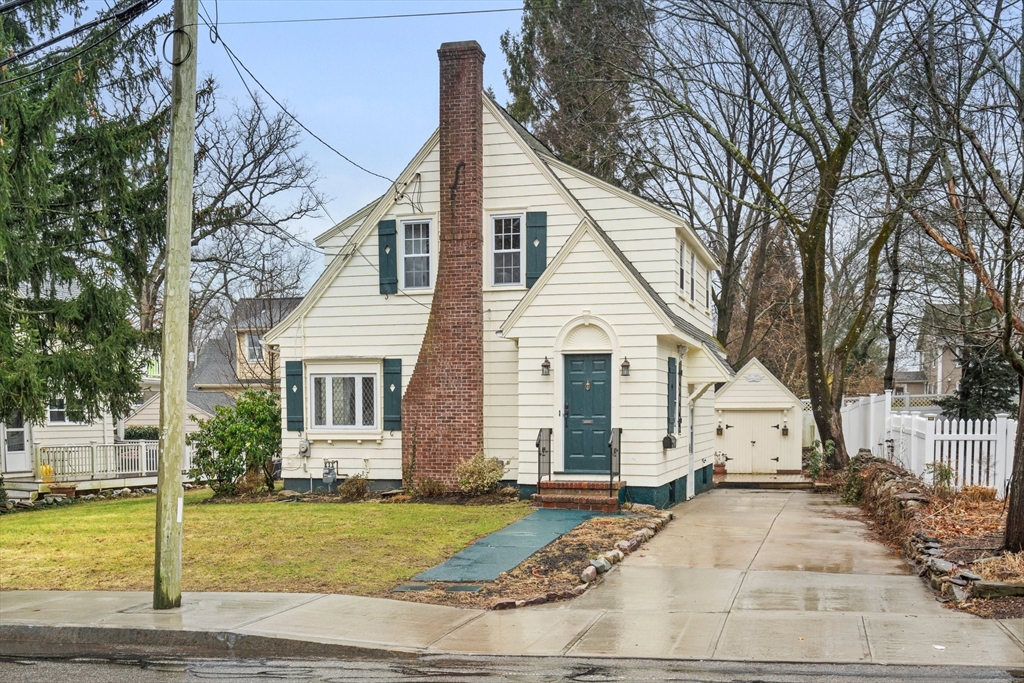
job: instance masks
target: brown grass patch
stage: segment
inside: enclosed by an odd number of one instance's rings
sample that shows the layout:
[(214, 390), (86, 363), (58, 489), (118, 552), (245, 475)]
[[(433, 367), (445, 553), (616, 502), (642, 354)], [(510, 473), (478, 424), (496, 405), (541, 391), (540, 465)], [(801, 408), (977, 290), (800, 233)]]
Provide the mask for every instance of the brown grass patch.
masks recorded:
[(1024, 583), (1024, 552), (1006, 553), (994, 559), (984, 562), (976, 562), (971, 565), (971, 571), (981, 576), (987, 581), (1014, 583)]

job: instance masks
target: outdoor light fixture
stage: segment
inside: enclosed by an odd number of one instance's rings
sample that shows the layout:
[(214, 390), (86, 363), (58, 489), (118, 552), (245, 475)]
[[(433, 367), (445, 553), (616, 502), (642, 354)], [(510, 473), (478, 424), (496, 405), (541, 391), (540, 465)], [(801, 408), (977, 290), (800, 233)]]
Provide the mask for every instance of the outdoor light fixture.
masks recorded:
[(630, 375), (630, 364), (627, 358), (625, 356), (621, 366), (620, 374), (625, 377)]
[(788, 436), (789, 432), (788, 424), (788, 420), (784, 419), (782, 431), (782, 435), (784, 436)]
[(724, 432), (723, 427), (721, 420), (719, 420), (716, 430), (716, 434), (719, 436), (722, 436)]
[(551, 368), (551, 364), (548, 358), (545, 356), (544, 360), (541, 366), (542, 375), (546, 376), (550, 375)]

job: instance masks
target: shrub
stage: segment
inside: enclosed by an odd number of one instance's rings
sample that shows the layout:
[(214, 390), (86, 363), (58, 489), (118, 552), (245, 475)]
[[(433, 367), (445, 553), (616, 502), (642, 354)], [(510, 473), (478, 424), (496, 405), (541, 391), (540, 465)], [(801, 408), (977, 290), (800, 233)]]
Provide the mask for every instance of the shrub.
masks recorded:
[(474, 496), (483, 495), (492, 491), (497, 487), (505, 472), (505, 467), (503, 461), (493, 458), (485, 458), (482, 451), (471, 458), (465, 460), (457, 466), (455, 471), (460, 489), (463, 493)]
[(442, 482), (428, 477), (423, 477), (418, 480), (414, 488), (416, 496), (423, 498), (437, 498), (443, 496), (446, 492), (446, 487)]
[(2, 472), (0, 472), (0, 504), (6, 503), (7, 499), (7, 493), (4, 485), (4, 481)]
[(356, 474), (345, 479), (337, 488), (339, 495), (346, 500), (363, 500), (366, 496), (369, 490), (369, 480), (362, 474)]
[(806, 456), (807, 460), (808, 474), (812, 480), (818, 480), (824, 473), (824, 467), (834, 454), (835, 450), (835, 446), (833, 441), (829, 440), (825, 442), (824, 450), (822, 449), (820, 440), (815, 440)]
[(124, 430), (124, 439), (129, 441), (140, 440), (147, 440), (154, 441), (159, 440), (160, 435), (158, 426), (126, 426)]
[(933, 490), (937, 495), (944, 496), (950, 495), (953, 491), (953, 485), (955, 473), (951, 466), (940, 461), (925, 464), (925, 473), (930, 476)]
[[(235, 495), (242, 489), (273, 489), (273, 459), (281, 451), (281, 432), (279, 398), (277, 394), (264, 391), (247, 390), (237, 400), (234, 407), (217, 406), (214, 418), (196, 420), (201, 428), (186, 439), (196, 447), (189, 475), (195, 479), (205, 479), (216, 494)], [(262, 478), (262, 485), (250, 479), (243, 485), (242, 478), (248, 473), (253, 473)]]

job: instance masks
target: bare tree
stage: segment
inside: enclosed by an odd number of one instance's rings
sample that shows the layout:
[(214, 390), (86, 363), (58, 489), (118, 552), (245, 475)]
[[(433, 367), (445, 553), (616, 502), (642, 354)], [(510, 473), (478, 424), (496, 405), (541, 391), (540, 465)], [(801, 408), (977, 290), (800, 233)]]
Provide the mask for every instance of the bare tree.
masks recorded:
[[(840, 416), (848, 363), (873, 315), (882, 251), (897, 223), (898, 212), (861, 223), (863, 269), (851, 314), (832, 345), (826, 338), (828, 306), (828, 257), (835, 230), (849, 230), (852, 218), (838, 203), (872, 166), (870, 146), (859, 147), (908, 52), (908, 3), (897, 0), (835, 0), (803, 4), (768, 0), (666, 0), (659, 5), (651, 36), (636, 48), (643, 53), (642, 68), (621, 67), (621, 76), (637, 88), (653, 115), (687, 117), (698, 124), (757, 190), (757, 198), (747, 202), (779, 221), (793, 236), (800, 263), (808, 391), (820, 435), (836, 444), (835, 467), (847, 463)], [(769, 166), (737, 145), (722, 122), (709, 113), (708, 101), (721, 98), (759, 107), (786, 132), (788, 143)]]
[(916, 221), (936, 244), (964, 266), (999, 318), (997, 334), (1001, 353), (1022, 381), (1013, 469), (1011, 473), (1005, 547), (1013, 551), (1024, 550), (1024, 307), (1024, 5), (1020, 2), (949, 0), (930, 8), (928, 31), (915, 39), (920, 89), (927, 97), (928, 108), (923, 116), (929, 135), (941, 147), (942, 161), (931, 186), (931, 196), (912, 213)]

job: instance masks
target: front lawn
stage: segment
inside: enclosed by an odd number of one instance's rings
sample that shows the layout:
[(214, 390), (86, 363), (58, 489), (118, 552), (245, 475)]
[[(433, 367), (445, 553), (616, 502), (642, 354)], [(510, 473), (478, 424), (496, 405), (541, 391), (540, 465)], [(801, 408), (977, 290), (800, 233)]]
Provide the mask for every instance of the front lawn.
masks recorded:
[[(193, 491), (186, 494), (182, 590), (189, 591), (266, 591), (342, 593), (380, 596), (397, 584), (446, 559), (476, 539), (527, 515), (530, 510), (526, 503), (483, 506), (359, 503), (305, 503), (201, 504), (209, 491)], [(152, 590), (155, 523), (155, 496), (143, 498), (97, 501), (0, 517), (0, 590), (27, 589), (68, 590)]]

